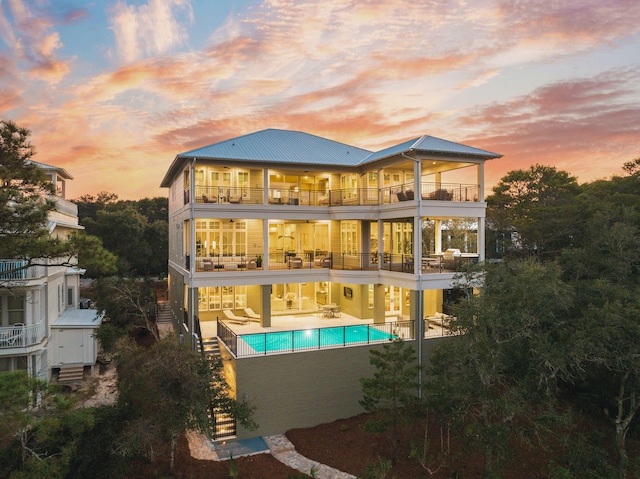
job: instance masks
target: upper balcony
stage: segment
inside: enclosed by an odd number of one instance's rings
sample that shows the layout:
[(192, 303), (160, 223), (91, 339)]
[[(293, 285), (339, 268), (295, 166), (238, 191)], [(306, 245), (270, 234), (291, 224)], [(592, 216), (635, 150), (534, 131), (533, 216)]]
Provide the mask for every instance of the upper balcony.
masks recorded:
[[(254, 187), (195, 186), (195, 202), (213, 204), (217, 206), (242, 204), (267, 205), (319, 206), (323, 207), (352, 206), (372, 206), (417, 200), (413, 182), (399, 185), (382, 188), (347, 188), (324, 191), (298, 188), (267, 188), (265, 197), (265, 188)], [(419, 198), (424, 201), (471, 202), (479, 202), (480, 188), (478, 184), (448, 183), (429, 182), (421, 184), (421, 190)], [(190, 203), (190, 192), (187, 188), (184, 192), (184, 204)]]
[[(223, 255), (195, 256), (195, 272), (227, 273), (232, 272), (267, 270), (279, 270), (322, 269), (360, 271), (374, 271), (381, 270), (415, 274), (451, 273), (465, 270), (471, 264), (478, 262), (479, 255), (475, 253), (441, 253), (423, 256), (417, 265), (412, 254), (368, 253), (347, 253), (319, 251), (306, 251), (302, 252), (288, 251), (283, 253), (269, 253), (268, 258), (268, 263), (263, 261), (262, 255)], [(186, 260), (186, 269), (190, 267), (190, 256)]]
[(27, 260), (7, 259), (0, 259), (0, 281), (21, 281), (44, 278), (47, 275), (46, 266), (36, 265), (29, 266)]
[(32, 325), (26, 325), (19, 323), (6, 327), (0, 327), (0, 350), (12, 349), (15, 348), (23, 348), (36, 345), (41, 343), (45, 336), (45, 331), (44, 322), (40, 322)]

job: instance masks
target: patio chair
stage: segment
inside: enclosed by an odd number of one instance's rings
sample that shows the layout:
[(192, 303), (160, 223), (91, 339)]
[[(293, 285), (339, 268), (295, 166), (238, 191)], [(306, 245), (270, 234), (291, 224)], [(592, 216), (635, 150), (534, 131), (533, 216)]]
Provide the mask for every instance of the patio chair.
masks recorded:
[(242, 198), (240, 193), (235, 191), (236, 190), (232, 191), (229, 188), (227, 191), (227, 199), (228, 203), (236, 203), (234, 204), (240, 203), (241, 199)]
[(242, 316), (238, 316), (234, 314), (231, 310), (227, 309), (226, 308), (223, 312), (223, 313), (226, 317), (226, 319), (230, 322), (238, 324), (246, 324), (249, 322), (249, 318)]
[(244, 308), (245, 315), (246, 315), (250, 322), (251, 321), (256, 321), (260, 322), (261, 316), (254, 312), (252, 308), (246, 307), (248, 308)]

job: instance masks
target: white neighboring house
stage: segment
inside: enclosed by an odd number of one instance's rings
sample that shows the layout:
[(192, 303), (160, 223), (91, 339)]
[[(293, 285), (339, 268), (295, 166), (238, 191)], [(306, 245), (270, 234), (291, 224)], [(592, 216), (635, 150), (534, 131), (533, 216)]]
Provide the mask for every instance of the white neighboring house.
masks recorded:
[[(33, 377), (48, 380), (53, 369), (71, 366), (94, 366), (97, 355), (97, 344), (91, 333), (102, 323), (95, 310), (87, 309), (88, 303), (80, 301), (80, 277), (85, 271), (75, 265), (57, 266), (54, 260), (43, 260), (38, 262), (44, 264), (16, 271), (22, 260), (0, 258), (0, 371), (27, 370)], [(74, 178), (62, 168), (35, 162), (31, 162), (42, 168), (55, 187), (56, 209), (50, 213), (47, 226), (52, 237), (67, 238), (72, 231), (84, 229), (78, 222), (77, 205), (65, 199), (65, 182)]]

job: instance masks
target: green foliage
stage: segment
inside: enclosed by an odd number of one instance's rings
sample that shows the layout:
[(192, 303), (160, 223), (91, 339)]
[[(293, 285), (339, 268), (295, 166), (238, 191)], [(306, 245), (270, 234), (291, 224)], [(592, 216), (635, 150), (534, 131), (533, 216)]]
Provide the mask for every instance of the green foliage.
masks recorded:
[(640, 409), (640, 357), (637, 352), (640, 341), (640, 325), (637, 319), (640, 313), (640, 189), (637, 172), (631, 172), (629, 177), (614, 177), (608, 181), (600, 180), (583, 186), (579, 197), (581, 227), (574, 247), (564, 250), (560, 259), (566, 280), (572, 284), (578, 295), (574, 306), (575, 314), (580, 317), (569, 352), (578, 364), (581, 398), (592, 397), (594, 408), (613, 412), (606, 415), (615, 431), (615, 442), (618, 454), (619, 477), (625, 477), (627, 466), (626, 437)]
[[(429, 404), (444, 419), (464, 429), (466, 439), (472, 446), (483, 448), (485, 457), (485, 474), (492, 471), (494, 457), (501, 458), (508, 456), (516, 418), (525, 418), (533, 436), (544, 434), (553, 409), (557, 380), (570, 378), (571, 369), (565, 354), (567, 341), (573, 327), (567, 316), (573, 292), (561, 281), (559, 268), (531, 261), (512, 261), (488, 266), (484, 275), (484, 286), (479, 292), (453, 308), (455, 316), (451, 323), (452, 332), (462, 334), (454, 340), (444, 342), (431, 357), (426, 393)], [(458, 278), (460, 288), (466, 289), (477, 282), (478, 275)]]
[(44, 391), (46, 386), (42, 381), (29, 377), (26, 371), (17, 371), (0, 373), (0, 443), (7, 443), (13, 439), (22, 437), (31, 429), (36, 422), (33, 412), (38, 395)]
[(85, 195), (77, 200), (80, 222), (85, 226), (87, 233), (100, 238), (106, 248), (117, 257), (118, 274), (157, 275), (166, 271), (168, 258), (168, 199), (163, 197), (147, 198), (136, 201), (119, 201), (117, 195), (101, 191), (97, 196)]
[(100, 239), (85, 233), (73, 233), (69, 239), (74, 251), (77, 255), (79, 264), (86, 269), (86, 273), (87, 277), (93, 278), (116, 273), (117, 269), (116, 265), (117, 261), (116, 256), (104, 248)]
[(104, 320), (98, 329), (96, 336), (107, 352), (111, 352), (118, 338), (126, 335), (134, 328), (146, 328), (157, 338), (157, 331), (155, 325), (155, 294), (151, 280), (139, 281), (134, 279), (117, 277), (104, 277), (95, 282), (92, 295), (97, 309), (104, 313)]
[(608, 451), (601, 445), (607, 443), (606, 439), (596, 432), (590, 439), (580, 434), (570, 440), (565, 449), (565, 464), (566, 470), (570, 473), (570, 477), (584, 479), (613, 479), (617, 477), (616, 470), (609, 464), (608, 457)]
[(255, 408), (245, 401), (239, 401), (233, 398), (233, 393), (224, 376), (223, 364), (221, 358), (216, 358), (208, 360), (209, 372), (210, 376), (209, 387), (210, 407), (216, 410), (219, 410), (235, 418), (238, 423), (248, 430), (254, 430), (258, 428), (257, 423), (253, 420), (253, 416)]
[(526, 170), (509, 171), (493, 189), (493, 194), (487, 197), (487, 218), (489, 228), (496, 232), (504, 232), (509, 241), (506, 247), (515, 257), (525, 257), (534, 256), (541, 260), (554, 259), (562, 249), (571, 245), (575, 235), (575, 217), (576, 209), (574, 200), (578, 193), (577, 180), (566, 172), (557, 170), (553, 167), (535, 165)]
[(237, 462), (231, 453), (229, 461), (229, 470), (228, 477), (231, 478), (238, 478), (239, 476), (239, 470)]
[(24, 371), (0, 374), (0, 421), (2, 440), (2, 450), (0, 459), (3, 469), (11, 473), (11, 477), (23, 478), (63, 478), (68, 477), (70, 463), (76, 454), (80, 438), (93, 427), (93, 411), (89, 409), (76, 409), (75, 401), (64, 395), (56, 392), (50, 387), (48, 391), (44, 383), (29, 377)]
[(102, 349), (107, 354), (112, 354), (116, 351), (117, 341), (125, 335), (125, 331), (121, 328), (110, 322), (103, 322), (96, 330), (94, 334)]
[(89, 477), (96, 479), (115, 479), (128, 476), (130, 471), (129, 459), (115, 453), (118, 449), (119, 439), (124, 426), (130, 418), (126, 410), (116, 405), (102, 406), (94, 410), (94, 427), (87, 431), (79, 438), (75, 454), (69, 464), (69, 479), (81, 479)]
[[(188, 429), (205, 430), (208, 426), (208, 410), (212, 403), (225, 406), (227, 411), (238, 414), (243, 408), (229, 397), (221, 397), (223, 388), (209, 389), (212, 382), (210, 364), (205, 358), (178, 344), (177, 338), (169, 336), (146, 349), (132, 345), (128, 348), (121, 351), (118, 362), (119, 404), (130, 412), (131, 418), (125, 427), (119, 445), (120, 454), (126, 455), (139, 455), (146, 452), (153, 461), (152, 451), (160, 442), (170, 442), (172, 446), (172, 459), (176, 439)], [(241, 418), (246, 421), (251, 418)]]
[(367, 431), (381, 433), (391, 428), (391, 459), (394, 464), (397, 458), (397, 442), (399, 425), (405, 418), (412, 405), (417, 402), (418, 376), (421, 367), (416, 364), (416, 353), (402, 338), (398, 338), (384, 345), (382, 350), (370, 349), (370, 364), (376, 368), (372, 378), (360, 378), (363, 395), (363, 399), (359, 401), (362, 407), (367, 411), (376, 413), (374, 417), (370, 419), (365, 427)]
[(0, 258), (9, 258), (24, 259), (37, 264), (37, 260), (43, 258), (58, 258), (71, 252), (69, 244), (56, 238), (51, 237), (46, 226), (49, 213), (55, 209), (54, 190), (52, 183), (48, 181), (43, 170), (31, 160), (34, 150), (28, 139), (30, 132), (9, 121), (0, 121)]
[(387, 479), (390, 471), (392, 467), (392, 461), (387, 460), (379, 456), (377, 462), (367, 464), (367, 465), (363, 474), (362, 479)]

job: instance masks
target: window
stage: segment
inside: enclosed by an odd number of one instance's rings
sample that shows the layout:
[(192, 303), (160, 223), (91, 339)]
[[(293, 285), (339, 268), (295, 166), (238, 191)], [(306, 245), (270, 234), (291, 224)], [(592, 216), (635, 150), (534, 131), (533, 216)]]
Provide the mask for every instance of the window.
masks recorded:
[(68, 288), (67, 291), (67, 304), (71, 306), (72, 305), (75, 303), (74, 300), (74, 288)]
[(16, 357), (0, 357), (0, 372), (6, 372), (20, 370), (28, 370), (28, 356), (18, 356)]
[(219, 287), (202, 287), (198, 289), (199, 305), (199, 311), (219, 311), (222, 309), (240, 309), (247, 306), (247, 286), (231, 286)]
[(25, 295), (16, 294), (12, 295), (5, 296), (6, 300), (6, 316), (7, 320), (2, 322), (9, 326), (20, 323), (25, 324)]
[(342, 221), (340, 225), (341, 229), (341, 245), (342, 253), (352, 254), (356, 254), (359, 250), (358, 243), (358, 221)]
[(223, 255), (225, 256), (242, 255), (246, 255), (247, 249), (247, 222), (240, 220), (234, 222), (228, 221), (212, 221), (198, 220), (196, 223), (196, 253), (198, 257)]
[(249, 182), (249, 173), (247, 172), (238, 172), (237, 176), (238, 180), (238, 186), (241, 187), (247, 187)]

